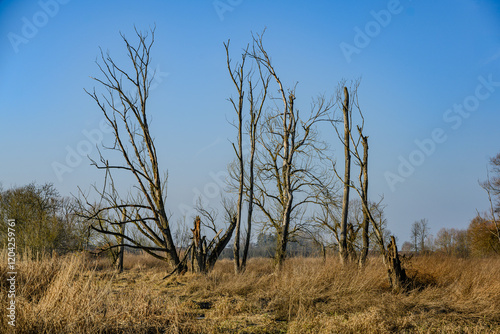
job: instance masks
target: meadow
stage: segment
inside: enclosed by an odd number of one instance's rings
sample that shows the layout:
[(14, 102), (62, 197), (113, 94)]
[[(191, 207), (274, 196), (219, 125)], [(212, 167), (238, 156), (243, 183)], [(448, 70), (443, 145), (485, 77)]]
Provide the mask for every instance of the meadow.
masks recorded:
[[(220, 260), (213, 271), (206, 275), (190, 273), (162, 279), (169, 271), (168, 266), (146, 255), (125, 254), (125, 271), (118, 275), (106, 259), (94, 259), (86, 253), (60, 256), (26, 254), (17, 260), (16, 318), (15, 333), (500, 333), (500, 258), (465, 259), (432, 255), (405, 259), (405, 266), (414, 283), (407, 292), (395, 293), (391, 291), (383, 265), (378, 257), (370, 258), (365, 269), (341, 267), (337, 257), (317, 258), (289, 258), (281, 271), (275, 272), (271, 259), (251, 258), (245, 273), (236, 275), (231, 260)], [(0, 333), (14, 332), (5, 315), (0, 320)], [(8, 305), (7, 295), (8, 283), (2, 278), (1, 306)], [(6, 260), (0, 266), (1, 277), (6, 277), (8, 270)], [(8, 257), (4, 251), (2, 258)]]

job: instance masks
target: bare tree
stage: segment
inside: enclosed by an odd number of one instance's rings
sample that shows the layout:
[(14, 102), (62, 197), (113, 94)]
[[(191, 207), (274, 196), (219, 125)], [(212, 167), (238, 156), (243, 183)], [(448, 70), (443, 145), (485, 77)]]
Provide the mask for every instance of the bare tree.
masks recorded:
[(344, 188), (343, 192), (342, 209), (342, 215), (340, 229), (339, 251), (342, 264), (347, 263), (349, 254), (347, 241), (348, 237), (347, 223), (349, 207), (349, 192), (351, 184), (350, 174), (351, 164), (350, 139), (351, 124), (349, 118), (350, 111), (349, 106), (349, 96), (347, 87), (344, 87), (344, 102), (342, 106), (344, 129), (344, 140), (343, 140), (345, 159), (345, 165), (343, 183)]
[(452, 255), (464, 257), (468, 256), (470, 251), (468, 243), (467, 236), (467, 230), (458, 230), (453, 228), (449, 229), (444, 227), (439, 230), (434, 241), (434, 246), (437, 251), (443, 253), (447, 255)]
[(416, 221), (412, 224), (410, 232), (413, 248), (413, 250), (416, 252), (414, 253), (418, 253), (419, 247), (420, 226), (419, 222), (420, 221)]
[(430, 234), (430, 230), (429, 226), (428, 221), (427, 219), (422, 219), (419, 221), (420, 227), (420, 231), (419, 240), (420, 248), (421, 252), (426, 252), (427, 248), (427, 240)]
[(253, 37), (254, 47), (251, 55), (258, 63), (272, 78), (277, 86), (278, 94), (276, 100), (280, 101), (282, 108), (276, 106), (274, 110), (266, 115), (263, 125), (263, 133), (260, 139), (262, 154), (259, 155), (258, 168), (258, 180), (256, 188), (258, 194), (255, 198), (255, 202), (277, 234), (277, 244), (275, 258), (278, 268), (283, 264), (286, 254), (286, 249), (290, 233), (296, 231), (297, 225), (291, 228), (291, 223), (295, 215), (300, 215), (304, 213), (300, 206), (309, 203), (316, 203), (316, 193), (329, 182), (327, 175), (320, 170), (313, 157), (319, 157), (325, 148), (325, 144), (318, 139), (315, 124), (323, 118), (331, 107), (331, 103), (320, 97), (313, 104), (310, 116), (304, 119), (299, 116), (299, 111), (295, 106), (295, 89), (286, 91), (264, 47), (261, 34)]
[[(255, 159), (257, 148), (257, 140), (260, 129), (260, 121), (268, 93), (268, 87), (272, 77), (268, 73), (266, 76), (263, 72), (259, 62), (257, 62), (259, 84), (254, 85), (250, 77), (248, 81), (248, 87), (249, 94), (248, 98), (249, 106), (249, 114), (250, 118), (248, 124), (248, 132), (250, 143), (250, 152), (248, 172), (248, 183), (246, 187), (248, 207), (247, 218), (247, 231), (240, 270), (245, 271), (250, 244), (254, 203)], [(260, 92), (255, 96), (254, 91), (260, 87)]]
[(236, 63), (234, 70), (231, 66), (231, 62), (229, 54), (229, 41), (224, 44), (226, 52), (226, 58), (227, 66), (230, 76), (238, 94), (238, 100), (236, 103), (233, 98), (229, 99), (237, 115), (238, 120), (236, 125), (238, 132), (237, 146), (233, 143), (232, 145), (236, 155), (238, 163), (238, 194), (236, 218), (236, 222), (233, 251), (235, 272), (239, 273), (241, 269), (240, 262), (240, 234), (242, 210), (244, 191), (245, 172), (243, 150), (243, 116), (244, 94), (245, 94), (244, 85), (247, 76), (245, 72), (245, 62), (248, 51), (248, 47), (242, 54), (241, 63)]
[[(349, 189), (354, 189), (358, 194), (362, 204), (363, 218), (361, 226), (362, 232), (362, 246), (359, 259), (359, 266), (364, 266), (369, 248), (370, 222), (381, 252), (391, 286), (398, 291), (406, 284), (407, 277), (399, 259), (395, 238), (391, 236), (391, 241), (386, 247), (383, 227), (384, 221), (380, 213), (378, 222), (375, 218), (375, 213), (381, 209), (380, 202), (376, 205), (370, 205), (368, 198), (368, 137), (363, 134), (364, 118), (357, 97), (357, 92), (359, 85), (359, 81), (353, 84), (350, 90), (341, 82), (337, 91), (337, 105), (342, 109), (342, 121), (334, 118), (330, 120), (340, 141), (344, 147), (345, 159), (344, 176), (341, 177), (334, 162), (333, 170), (338, 179), (342, 181), (344, 189), (341, 218), (339, 224), (330, 225), (330, 229), (335, 230), (340, 227), (340, 234), (338, 238), (340, 255), (342, 263), (352, 262), (356, 258), (353, 244), (356, 239), (359, 228), (355, 228), (353, 224), (348, 224), (347, 219), (349, 212)], [(358, 185), (350, 177), (351, 157), (354, 157), (356, 165), (360, 168)], [(357, 110), (361, 119), (361, 124), (357, 126), (358, 136), (354, 136), (352, 132), (352, 114), (353, 109)], [(343, 136), (341, 132), (339, 123), (343, 123)]]
[[(349, 240), (357, 239), (355, 235), (349, 237), (349, 231), (355, 231), (354, 227), (348, 225), (347, 221), (349, 214), (349, 192), (352, 187), (358, 192), (362, 205), (363, 219), (360, 225), (362, 232), (362, 241), (363, 245), (359, 258), (359, 265), (363, 266), (366, 260), (369, 248), (369, 233), (370, 220), (367, 210), (369, 210), (368, 187), (368, 136), (363, 135), (364, 119), (358, 100), (358, 93), (359, 81), (354, 82), (349, 90), (345, 85), (345, 81), (342, 81), (337, 90), (337, 103), (342, 111), (342, 121), (338, 119), (332, 119), (332, 124), (338, 137), (344, 148), (344, 175), (342, 178), (334, 165), (334, 171), (338, 178), (343, 183), (344, 187), (340, 228), (339, 251), (342, 263), (346, 263), (349, 259), (355, 259), (354, 248), (350, 245)], [(359, 174), (357, 186), (351, 178), (351, 158), (359, 168)], [(360, 125), (357, 124), (358, 136), (353, 135), (352, 130), (353, 110), (356, 110), (360, 118)], [(340, 129), (339, 123), (343, 123), (343, 137)]]
[(412, 224), (410, 234), (411, 232), (411, 237), (414, 249), (416, 253), (421, 252), (425, 252), (427, 244), (427, 240), (430, 231), (427, 219), (420, 219), (422, 220), (416, 221)]
[[(81, 193), (83, 210), (80, 215), (91, 221), (93, 230), (101, 233), (121, 237), (127, 242), (124, 246), (143, 250), (155, 257), (169, 262), (181, 271), (180, 260), (172, 237), (170, 221), (166, 211), (166, 190), (167, 174), (161, 174), (154, 140), (150, 132), (150, 121), (147, 109), (147, 103), (154, 74), (150, 69), (151, 51), (154, 41), (154, 28), (148, 33), (135, 31), (139, 41), (133, 46), (125, 36), (121, 34), (130, 63), (128, 68), (117, 64), (108, 53), (104, 53), (101, 48), (100, 59), (96, 62), (103, 78), (93, 78), (106, 92), (98, 94), (95, 88), (90, 92), (86, 91), (95, 102), (103, 114), (114, 135), (114, 145), (101, 147), (106, 151), (110, 151), (109, 157), (117, 162), (108, 161), (99, 149), (100, 158), (98, 162), (92, 161), (97, 168), (106, 171), (103, 189), (93, 188), (100, 198), (98, 202), (91, 203), (87, 194)], [(135, 181), (134, 188), (138, 191), (136, 195), (121, 196), (115, 186), (112, 172), (127, 172)], [(132, 223), (147, 242), (105, 227), (106, 224), (116, 225)], [(123, 220), (118, 219), (125, 208), (127, 218)]]
[[(487, 192), (490, 208), (489, 217), (491, 221), (494, 228), (490, 231), (498, 240), (500, 243), (500, 154), (490, 159), (490, 168), (487, 172), (487, 180), (479, 184)], [(497, 196), (497, 201), (496, 205), (493, 201), (493, 197)]]
[(410, 233), (413, 244), (413, 248), (415, 251), (415, 253), (421, 252), (425, 252), (427, 239), (429, 235), (429, 224), (426, 218), (416, 221), (411, 225), (411, 229)]
[[(197, 216), (194, 221), (194, 227), (191, 231), (193, 235), (191, 244), (187, 249), (181, 262), (182, 267), (187, 267), (187, 258), (191, 252), (191, 267), (194, 272), (206, 273), (213, 269), (214, 265), (229, 242), (235, 229), (237, 223), (236, 212), (234, 209), (235, 205), (231, 201), (223, 200), (222, 204), (225, 210), (225, 215), (224, 220), (228, 222), (223, 235), (224, 228), (219, 228), (217, 223), (218, 211), (214, 209), (204, 208), (200, 200), (195, 208), (204, 220)], [(206, 228), (213, 236), (209, 242), (207, 236), (202, 234), (202, 226)], [(166, 276), (167, 277), (175, 272), (175, 269), (172, 273)]]
[[(489, 183), (493, 192), (494, 195), (499, 196), (500, 196), (500, 153), (494, 157), (490, 159), (490, 169), (491, 167), (490, 173), (494, 175), (490, 179), (488, 176)], [(497, 205), (497, 212), (499, 208), (500, 210), (500, 202)], [(500, 201), (500, 197), (499, 200)]]
[[(230, 175), (236, 180), (238, 192), (237, 217), (233, 250), (235, 262), (235, 272), (241, 272), (245, 270), (251, 238), (252, 221), (254, 202), (254, 170), (257, 139), (260, 120), (267, 96), (270, 79), (269, 75), (265, 76), (259, 63), (255, 64), (258, 70), (258, 82), (254, 83), (254, 69), (245, 70), (246, 57), (250, 54), (248, 45), (243, 51), (241, 63), (237, 63), (232, 68), (229, 53), (229, 41), (224, 45), (226, 52), (227, 68), (238, 95), (238, 99), (237, 103), (233, 98), (229, 99), (237, 115), (238, 120), (235, 126), (238, 131), (238, 144), (233, 146), (237, 159), (237, 168)], [(249, 139), (250, 149), (248, 161), (248, 173), (245, 172), (245, 160), (243, 148), (243, 107), (245, 91), (249, 92), (247, 95), (249, 119), (246, 125)], [(246, 192), (248, 209), (247, 216), (247, 231), (241, 260), (240, 264), (240, 243), (242, 207), (243, 197)], [(255, 91), (260, 88), (260, 92), (256, 95)]]
[(368, 213), (366, 209), (369, 206), (368, 191), (368, 136), (363, 136), (362, 128), (358, 126), (358, 131), (362, 142), (363, 150), (363, 158), (359, 160), (360, 169), (359, 180), (361, 187), (360, 186), (361, 195), (360, 193), (361, 200), (365, 203), (363, 206), (363, 216), (362, 233), (363, 247), (360, 256), (359, 264), (362, 268), (365, 264), (368, 254), (370, 239), (369, 240), (370, 231), (370, 222)]
[(246, 269), (246, 265), (250, 244), (254, 203), (255, 161), (256, 149), (260, 120), (267, 95), (268, 86), (270, 81), (270, 76), (264, 77), (259, 65), (259, 71), (260, 81), (262, 85), (262, 93), (256, 98), (254, 98), (253, 87), (251, 80), (249, 80), (249, 88), (250, 118), (248, 126), (248, 130), (250, 139), (250, 148), (249, 171), (247, 191), (248, 202), (247, 225), (247, 232), (241, 266), (242, 270)]

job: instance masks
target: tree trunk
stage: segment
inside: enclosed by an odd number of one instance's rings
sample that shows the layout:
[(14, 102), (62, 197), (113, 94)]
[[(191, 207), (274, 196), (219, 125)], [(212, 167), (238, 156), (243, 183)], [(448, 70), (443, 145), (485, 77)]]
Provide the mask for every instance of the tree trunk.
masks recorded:
[(321, 247), (322, 257), (323, 263), (326, 263), (326, 248), (324, 244), (322, 243), (321, 242)]
[(398, 253), (397, 247), (394, 236), (391, 236), (391, 240), (388, 246), (386, 254), (386, 262), (389, 279), (392, 289), (396, 292), (400, 292), (406, 290), (408, 281), (405, 270), (402, 268)]
[(248, 207), (247, 226), (247, 231), (240, 270), (243, 271), (245, 270), (249, 249), (251, 237), (251, 230), (253, 210), (254, 183), (254, 162), (255, 142), (252, 143), (249, 171), (249, 191)]
[(206, 264), (206, 253), (207, 249), (206, 244), (205, 237), (201, 237), (201, 220), (199, 216), (197, 216), (194, 222), (194, 228), (192, 229), (193, 235), (193, 242), (194, 248), (193, 246), (192, 261), (192, 267), (193, 271), (202, 273), (206, 273), (207, 269)]
[(123, 222), (126, 221), (126, 211), (127, 210), (123, 209), (122, 214), (122, 223), (119, 226), (121, 235), (119, 239), (120, 239), (120, 245), (118, 254), (117, 265), (117, 269), (118, 273), (122, 273), (123, 271), (124, 251), (125, 247), (124, 246), (124, 239), (123, 235), (125, 234), (125, 225)]
[(349, 114), (349, 96), (348, 91), (346, 87), (344, 87), (344, 94), (345, 96), (343, 108), (344, 126), (344, 145), (345, 161), (344, 184), (343, 199), (342, 206), (341, 229), (339, 247), (340, 256), (342, 264), (346, 264), (348, 261), (347, 230), (348, 210), (349, 203), (350, 167), (350, 161), (351, 157), (350, 152), (350, 137)]
[(362, 135), (360, 127), (358, 127), (364, 151), (363, 160), (361, 164), (360, 180), (362, 187), (361, 186), (362, 201), (366, 204), (363, 207), (362, 239), (363, 244), (359, 263), (360, 267), (364, 267), (368, 253), (369, 247), (369, 221), (370, 221), (368, 213), (366, 209), (364, 209), (368, 207), (368, 137)]
[(168, 220), (164, 211), (165, 210), (160, 210), (162, 211), (160, 216), (161, 226), (163, 226), (162, 233), (164, 240), (164, 245), (167, 255), (167, 257), (171, 265), (178, 268), (179, 273), (185, 269), (181, 266), (179, 266), (180, 260), (176, 249), (173, 240), (170, 229), (168, 225)]
[(229, 242), (231, 238), (235, 228), (236, 224), (236, 217), (232, 217), (230, 218), (231, 220), (230, 225), (213, 250), (212, 250), (207, 259), (207, 271), (208, 271), (212, 270), (217, 260), (224, 249)]
[(293, 195), (290, 193), (288, 197), (288, 203), (286, 207), (285, 206), (285, 211), (283, 217), (281, 232), (278, 239), (278, 244), (276, 256), (276, 263), (279, 270), (282, 266), (286, 257), (286, 251), (288, 239), (288, 235), (290, 222), (290, 218), (292, 203)]
[[(239, 95), (238, 116), (238, 148), (237, 155), (239, 162), (239, 184), (238, 195), (237, 212), (235, 232), (234, 245), (233, 251), (234, 257), (234, 265), (236, 274), (241, 272), (240, 261), (240, 245), (241, 215), (243, 198), (244, 186), (244, 165), (242, 143), (242, 134), (243, 122), (242, 124), (243, 102), (244, 93), (242, 90), (242, 81), (240, 81)], [(239, 75), (243, 78), (243, 72)], [(243, 70), (241, 67), (241, 71)]]
[(283, 117), (283, 128), (284, 132), (283, 141), (283, 191), (284, 207), (281, 225), (281, 238), (278, 239), (278, 245), (276, 255), (276, 263), (278, 268), (281, 268), (286, 256), (286, 252), (292, 207), (293, 199), (293, 194), (291, 188), (291, 170), (293, 165), (294, 143), (295, 132), (294, 103), (295, 96), (290, 92), (289, 97), (288, 104), (285, 104), (285, 109)]

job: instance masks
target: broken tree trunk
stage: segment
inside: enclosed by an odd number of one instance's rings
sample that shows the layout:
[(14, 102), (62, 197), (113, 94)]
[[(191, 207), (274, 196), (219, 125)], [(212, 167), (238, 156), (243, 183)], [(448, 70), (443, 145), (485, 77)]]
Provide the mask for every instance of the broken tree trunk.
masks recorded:
[(350, 146), (350, 133), (349, 110), (349, 96), (348, 89), (344, 86), (344, 94), (345, 96), (343, 108), (344, 126), (344, 150), (345, 158), (344, 181), (343, 179), (344, 186), (342, 206), (341, 229), (339, 247), (339, 251), (342, 264), (347, 264), (349, 257), (349, 253), (347, 241), (348, 225), (347, 225), (349, 205), (350, 176), (350, 164), (351, 158), (349, 144)]
[(402, 268), (398, 253), (397, 247), (394, 236), (391, 236), (391, 240), (389, 244), (385, 255), (386, 259), (386, 263), (389, 279), (392, 289), (396, 292), (400, 292), (406, 290), (408, 283), (408, 278), (404, 269)]
[(207, 249), (205, 236), (201, 238), (201, 220), (199, 216), (197, 216), (194, 222), (194, 229), (190, 229), (193, 233), (193, 240), (192, 263), (192, 269), (197, 272), (204, 273), (207, 271), (206, 263), (207, 255)]
[(369, 248), (369, 225), (370, 221), (369, 216), (367, 212), (368, 204), (368, 137), (362, 135), (362, 130), (358, 125), (358, 130), (362, 143), (364, 151), (363, 155), (363, 159), (360, 163), (360, 169), (361, 169), (359, 178), (361, 186), (361, 199), (364, 203), (363, 208), (362, 238), (363, 243), (359, 261), (359, 265), (361, 268), (365, 265), (368, 254)]

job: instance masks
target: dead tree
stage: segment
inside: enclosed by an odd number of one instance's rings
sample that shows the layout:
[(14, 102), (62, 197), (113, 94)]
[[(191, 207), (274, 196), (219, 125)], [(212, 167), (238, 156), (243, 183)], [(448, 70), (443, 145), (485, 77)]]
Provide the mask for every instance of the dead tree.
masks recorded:
[(391, 241), (387, 247), (387, 251), (385, 255), (388, 275), (391, 286), (395, 292), (405, 291), (408, 286), (408, 278), (405, 271), (402, 267), (399, 257), (398, 251), (394, 236), (391, 236)]
[[(99, 61), (96, 61), (102, 77), (93, 79), (105, 90), (102, 94), (95, 90), (86, 93), (94, 100), (104, 116), (114, 135), (114, 143), (108, 146), (102, 145), (103, 151), (111, 151), (110, 157), (113, 161), (106, 159), (101, 148), (99, 161), (91, 160), (97, 168), (105, 171), (104, 187), (100, 188), (94, 185), (93, 189), (100, 197), (99, 203), (90, 203), (87, 195), (81, 192), (81, 201), (82, 211), (79, 215), (90, 221), (93, 229), (98, 232), (123, 238), (127, 242), (124, 246), (143, 250), (152, 256), (169, 262), (181, 272), (180, 261), (172, 236), (170, 222), (166, 210), (166, 188), (167, 176), (162, 174), (159, 166), (156, 147), (150, 131), (150, 120), (147, 108), (151, 85), (155, 73), (150, 70), (151, 50), (154, 40), (154, 28), (149, 33), (136, 32), (139, 41), (133, 46), (125, 36), (121, 34), (130, 63), (128, 72), (126, 66), (119, 65), (107, 54), (101, 50)], [(139, 191), (135, 194), (129, 194), (126, 198), (117, 192), (112, 176), (114, 171), (127, 172), (134, 180), (133, 188)], [(137, 238), (106, 228), (106, 224), (117, 224), (114, 219), (124, 209), (128, 210), (126, 219), (118, 224), (132, 223), (142, 238)]]
[(245, 170), (244, 166), (243, 145), (243, 121), (244, 89), (244, 82), (246, 81), (245, 64), (248, 48), (243, 53), (241, 63), (235, 65), (234, 69), (232, 68), (229, 53), (229, 41), (224, 44), (226, 52), (226, 58), (227, 66), (230, 76), (238, 94), (238, 101), (236, 102), (231, 98), (229, 99), (237, 115), (238, 120), (236, 125), (238, 132), (237, 146), (233, 143), (232, 145), (236, 155), (238, 164), (238, 169), (237, 173), (238, 177), (238, 194), (237, 205), (236, 222), (233, 251), (235, 272), (238, 273), (241, 271), (240, 260), (240, 235), (244, 190)]
[[(344, 131), (342, 137), (337, 126), (338, 120), (333, 121), (334, 128), (344, 148), (345, 161), (344, 174), (342, 178), (337, 171), (334, 163), (334, 171), (338, 178), (343, 182), (344, 188), (344, 194), (340, 227), (339, 249), (341, 260), (345, 263), (347, 259), (359, 259), (359, 264), (361, 267), (365, 264), (369, 248), (370, 220), (368, 214), (364, 208), (369, 208), (368, 191), (368, 136), (363, 135), (364, 121), (364, 117), (358, 102), (358, 92), (359, 82), (355, 82), (350, 89), (351, 93), (349, 95), (349, 89), (342, 83), (337, 92), (337, 101), (340, 105), (341, 97), (340, 87), (343, 87), (344, 100), (342, 104), (343, 125)], [(362, 202), (363, 218), (358, 227), (349, 230), (357, 232), (361, 228), (361, 236), (362, 246), (358, 257), (351, 253), (356, 250), (349, 244), (349, 240), (357, 239), (355, 235), (349, 237), (347, 227), (347, 218), (349, 215), (349, 189), (355, 188)], [(357, 125), (358, 137), (354, 136), (352, 132), (352, 122), (353, 116), (351, 111), (356, 109), (360, 119), (360, 125)], [(357, 185), (351, 178), (351, 159), (359, 168), (359, 175)], [(362, 146), (362, 153), (360, 148)]]
[[(187, 263), (190, 255), (191, 257), (191, 268), (193, 272), (205, 274), (213, 269), (222, 252), (230, 241), (236, 225), (236, 215), (232, 213), (226, 216), (230, 220), (225, 232), (221, 237), (221, 234), (224, 229), (216, 230), (215, 220), (216, 218), (215, 213), (204, 209), (199, 206), (197, 209), (203, 215), (204, 219), (208, 220), (208, 224), (204, 224), (199, 216), (196, 217), (194, 221), (194, 227), (191, 231), (193, 235), (191, 244), (186, 250), (183, 257), (180, 261), (178, 267), (186, 271), (188, 267)], [(207, 237), (202, 235), (202, 225), (212, 230), (215, 234), (211, 241), (207, 243)], [(178, 270), (176, 266), (173, 271), (163, 278), (164, 280), (174, 274)]]
[(262, 154), (259, 155), (258, 178), (255, 186), (258, 194), (255, 198), (255, 203), (267, 219), (269, 224), (276, 230), (277, 240), (275, 259), (278, 269), (284, 263), (290, 232), (296, 231), (297, 225), (292, 228), (291, 225), (294, 215), (300, 214), (300, 208), (303, 204), (315, 202), (317, 189), (324, 187), (329, 181), (326, 174), (317, 167), (321, 161), (313, 159), (320, 156), (324, 149), (325, 144), (318, 139), (315, 124), (323, 118), (331, 107), (330, 103), (320, 96), (313, 105), (309, 118), (303, 119), (299, 116), (299, 111), (295, 106), (295, 89), (286, 91), (263, 45), (262, 35), (254, 36), (253, 43), (252, 58), (256, 60), (260, 67), (271, 76), (278, 89), (278, 99), (282, 106), (267, 114), (263, 123), (263, 133), (260, 139)]
[[(194, 229), (192, 229), (193, 235), (192, 257), (191, 262), (193, 271), (205, 273), (206, 271), (206, 267), (207, 249), (206, 238), (205, 236), (201, 237), (201, 220), (199, 216), (197, 216), (194, 222)], [(196, 264), (194, 263), (196, 259)]]
[(344, 140), (343, 140), (345, 160), (343, 184), (344, 188), (343, 192), (342, 209), (342, 213), (340, 231), (339, 250), (341, 261), (344, 265), (348, 262), (349, 252), (347, 242), (348, 236), (347, 238), (348, 228), (347, 223), (349, 207), (349, 193), (351, 184), (350, 175), (351, 160), (350, 141), (351, 134), (350, 133), (351, 127), (349, 113), (350, 115), (349, 102), (349, 95), (347, 87), (344, 87), (344, 102), (342, 107), (343, 113), (344, 135)]
[[(227, 67), (232, 81), (236, 89), (238, 96), (237, 102), (232, 98), (229, 99), (237, 115), (237, 121), (234, 125), (238, 131), (237, 145), (233, 144), (233, 148), (235, 152), (237, 160), (237, 166), (232, 170), (233, 174), (232, 177), (237, 183), (236, 187), (238, 192), (237, 213), (237, 222), (235, 230), (234, 244), (233, 248), (234, 258), (235, 272), (242, 272), (245, 268), (250, 244), (254, 201), (254, 170), (257, 138), (261, 115), (266, 99), (270, 76), (264, 76), (259, 63), (255, 64), (258, 71), (259, 80), (255, 85), (254, 80), (254, 70), (249, 70), (245, 69), (246, 58), (249, 54), (249, 45), (243, 50), (241, 62), (232, 66), (229, 54), (229, 40), (225, 45)], [(245, 158), (243, 152), (243, 124), (244, 100), (245, 92), (247, 92), (247, 100), (250, 119), (247, 123), (247, 129), (250, 147), (250, 151), (248, 161), (248, 174), (245, 170)], [(243, 198), (246, 193), (248, 207), (247, 222), (247, 231), (240, 263), (240, 242)], [(254, 90), (261, 88), (260, 93), (254, 95)]]
[(247, 193), (248, 202), (247, 223), (247, 231), (241, 265), (241, 270), (244, 271), (246, 267), (247, 260), (251, 237), (252, 222), (254, 203), (255, 158), (256, 152), (257, 139), (259, 128), (260, 120), (266, 99), (268, 86), (270, 81), (270, 76), (264, 77), (259, 65), (258, 64), (260, 81), (262, 86), (262, 91), (258, 97), (254, 98), (254, 88), (251, 80), (248, 81), (249, 87), (249, 102), (250, 118), (248, 126), (248, 130), (250, 139), (250, 147), (249, 170)]
[[(221, 254), (228, 244), (235, 230), (237, 222), (235, 207), (234, 203), (223, 200), (223, 206), (225, 210), (225, 214), (224, 219), (226, 223), (225, 231), (223, 227), (221, 229), (217, 219), (218, 213), (216, 210), (203, 208), (200, 201), (196, 208), (203, 220), (199, 216), (195, 220), (195, 227), (192, 231), (193, 235), (192, 251), (194, 252), (197, 265), (193, 267), (196, 271), (204, 273), (208, 272), (212, 270)], [(202, 236), (202, 226), (212, 234), (210, 243), (206, 236)]]
[[(372, 213), (372, 209), (362, 200), (363, 209), (366, 213), (371, 224), (372, 224), (376, 239), (379, 244), (381, 253), (388, 275), (389, 282), (393, 290), (398, 292), (408, 288), (408, 279), (400, 260), (394, 236), (390, 237), (390, 242), (386, 249), (384, 242), (384, 237), (382, 229), (382, 222), (377, 222)], [(360, 189), (355, 188), (357, 192), (361, 195)]]
[[(363, 207), (369, 207), (368, 198), (368, 137), (363, 135), (362, 128), (358, 126), (358, 131), (362, 142), (363, 148), (363, 159), (358, 159), (360, 167), (359, 181), (360, 183), (360, 194), (361, 200), (365, 203)], [(369, 236), (370, 232), (369, 227), (370, 220), (367, 211), (363, 208), (362, 238), (362, 248), (359, 259), (359, 266), (362, 267), (365, 265), (369, 249)]]
[[(356, 82), (351, 89), (351, 94), (348, 89), (342, 81), (337, 90), (337, 102), (342, 112), (341, 120), (334, 117), (331, 121), (335, 131), (344, 149), (344, 175), (341, 177), (334, 162), (333, 166), (333, 170), (338, 179), (343, 183), (343, 193), (342, 208), (339, 227), (340, 233), (338, 241), (339, 245), (339, 252), (341, 263), (344, 264), (355, 261), (357, 257), (352, 242), (356, 239), (356, 235), (348, 235), (357, 229), (348, 227), (350, 189), (356, 186), (351, 179), (351, 160), (353, 155), (357, 164), (361, 166), (361, 173), (363, 173), (362, 162), (358, 149), (360, 143), (360, 139), (355, 139), (352, 133), (352, 118), (353, 120), (352, 110), (356, 108), (363, 121), (362, 113), (357, 102), (357, 91), (359, 83)], [(363, 179), (360, 178), (359, 188), (363, 188)], [(339, 123), (343, 124), (343, 135), (341, 132)], [(363, 137), (361, 132), (362, 126), (358, 128), (361, 137)], [(363, 258), (361, 253), (360, 260)]]
[[(377, 222), (372, 213), (373, 207), (379, 207), (380, 203), (376, 206), (370, 205), (368, 198), (368, 137), (363, 134), (364, 118), (359, 105), (357, 97), (358, 82), (356, 82), (351, 90), (351, 96), (349, 97), (348, 89), (343, 84), (344, 101), (342, 105), (344, 132), (344, 137), (341, 136), (335, 122), (333, 122), (334, 127), (337, 134), (344, 147), (345, 153), (345, 163), (344, 178), (340, 176), (334, 167), (334, 172), (339, 179), (343, 181), (344, 187), (344, 199), (343, 203), (340, 230), (339, 247), (341, 255), (341, 260), (345, 263), (346, 259), (355, 257), (348, 254), (342, 254), (342, 248), (346, 247), (347, 253), (352, 252), (353, 248), (349, 246), (343, 241), (347, 239), (347, 222), (345, 221), (346, 207), (346, 192), (348, 197), (348, 189), (351, 188), (357, 192), (361, 201), (363, 213), (362, 230), (362, 247), (359, 259), (359, 264), (361, 267), (365, 264), (369, 246), (369, 228), (371, 223), (378, 244), (388, 272), (388, 277), (392, 287), (395, 289), (401, 289), (407, 283), (405, 274), (398, 257), (397, 249), (393, 236), (387, 250), (385, 244), (382, 218)], [(358, 165), (360, 169), (358, 185), (351, 181), (349, 172), (351, 155), (354, 157), (356, 165)], [(356, 108), (361, 119), (361, 125), (357, 126), (359, 136), (355, 138), (352, 133), (352, 109)], [(337, 100), (340, 101), (340, 91), (337, 96)], [(350, 233), (355, 233), (356, 229), (352, 228)], [(360, 146), (363, 146), (363, 153), (360, 152)], [(342, 231), (346, 230), (345, 237)]]

